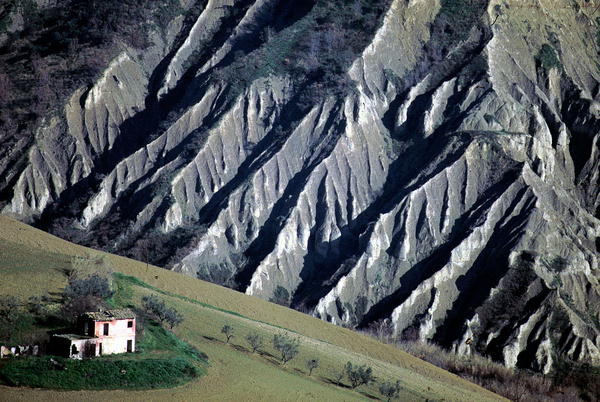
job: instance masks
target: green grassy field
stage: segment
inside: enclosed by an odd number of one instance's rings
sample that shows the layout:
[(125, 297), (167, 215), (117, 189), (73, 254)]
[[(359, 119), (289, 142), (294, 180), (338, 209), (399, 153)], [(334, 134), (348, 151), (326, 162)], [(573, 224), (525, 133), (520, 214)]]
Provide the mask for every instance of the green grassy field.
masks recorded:
[[(106, 255), (106, 262), (114, 269), (117, 283), (126, 288), (127, 298), (138, 306), (143, 295), (154, 294), (181, 312), (186, 320), (174, 330), (178, 337), (207, 354), (209, 363), (206, 374), (184, 385), (174, 388), (139, 391), (61, 391), (0, 386), (0, 400), (136, 400), (290, 400), (355, 400), (382, 399), (377, 386), (379, 382), (400, 380), (402, 389), (399, 400), (423, 400), (484, 401), (502, 399), (496, 395), (394, 348), (349, 330), (335, 326), (287, 308), (222, 287), (114, 255)], [(18, 295), (22, 298), (61, 291), (67, 281), (64, 270), (70, 268), (72, 256), (99, 255), (103, 253), (72, 244), (0, 215), (0, 269), (3, 285), (0, 293)], [(372, 366), (378, 383), (350, 390), (346, 379), (343, 386), (335, 385), (335, 376), (347, 361)], [(282, 367), (271, 344), (272, 335), (284, 332), (300, 339), (300, 354)], [(244, 338), (249, 333), (257, 333), (263, 336), (265, 343), (262, 353), (253, 353)], [(235, 335), (227, 345), (220, 330), (226, 324), (233, 326)], [(320, 359), (320, 366), (309, 377), (305, 362), (314, 358)]]

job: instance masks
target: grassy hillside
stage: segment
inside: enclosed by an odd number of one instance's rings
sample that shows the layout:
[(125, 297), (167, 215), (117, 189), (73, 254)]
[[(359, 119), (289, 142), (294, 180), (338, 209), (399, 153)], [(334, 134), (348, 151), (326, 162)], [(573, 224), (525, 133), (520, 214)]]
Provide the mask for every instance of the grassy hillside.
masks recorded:
[[(156, 294), (184, 314), (185, 322), (175, 330), (178, 336), (208, 355), (209, 365), (205, 376), (177, 388), (147, 391), (77, 391), (63, 392), (46, 390), (0, 387), (1, 400), (45, 400), (58, 398), (65, 400), (111, 399), (144, 400), (284, 400), (358, 400), (381, 398), (376, 384), (354, 390), (333, 384), (335, 375), (347, 361), (371, 366), (379, 382), (400, 380), (402, 388), (401, 400), (446, 400), (475, 401), (498, 400), (498, 396), (394, 348), (346, 329), (338, 327), (286, 308), (218, 286), (118, 256), (108, 255), (106, 259), (116, 272), (120, 283), (125, 284), (129, 299), (138, 305), (143, 295)], [(0, 269), (3, 281), (2, 293), (18, 295), (23, 298), (60, 290), (68, 282), (63, 270), (69, 267), (72, 256), (99, 255), (96, 251), (72, 244), (0, 215)], [(283, 367), (279, 363), (270, 342), (273, 335), (284, 331), (300, 338), (300, 355)], [(244, 338), (250, 332), (262, 334), (265, 340), (264, 354), (251, 353)], [(225, 323), (231, 325), (236, 333), (230, 345), (226, 345), (220, 330)], [(322, 365), (308, 377), (305, 361), (317, 357)]]

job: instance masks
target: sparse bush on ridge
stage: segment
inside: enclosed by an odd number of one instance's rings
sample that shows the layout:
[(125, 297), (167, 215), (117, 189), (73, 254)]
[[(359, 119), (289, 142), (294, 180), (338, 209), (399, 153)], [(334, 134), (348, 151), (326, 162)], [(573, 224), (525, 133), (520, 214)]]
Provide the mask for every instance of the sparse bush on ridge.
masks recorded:
[(351, 64), (364, 49), (375, 32), (391, 2), (390, 0), (356, 0), (351, 5), (342, 0), (317, 0), (300, 19), (292, 21), (267, 21), (255, 38), (259, 44), (257, 48), (234, 52), (230, 63), (213, 73), (215, 77), (231, 86), (235, 94), (258, 78), (271, 75), (290, 76), (296, 79), (299, 88), (303, 88), (297, 103), (302, 109), (320, 97), (329, 94), (344, 94), (352, 90), (354, 85), (346, 73)]
[(469, 356), (458, 355), (433, 344), (418, 342), (398, 342), (398, 347), (410, 354), (477, 384), (489, 390), (512, 400), (526, 400), (530, 401), (545, 400), (551, 388), (551, 382), (549, 378), (529, 371), (512, 369), (483, 356), (476, 354)]
[[(544, 401), (552, 399), (556, 392), (560, 392), (568, 399), (569, 395), (574, 396), (574, 400), (585, 396), (589, 400), (600, 399), (600, 368), (595, 368), (584, 363), (577, 363), (555, 356), (556, 368), (548, 377), (528, 370), (509, 368), (500, 363), (481, 355), (474, 351), (471, 356), (458, 355), (434, 344), (421, 342), (415, 339), (408, 341), (398, 341), (391, 333), (389, 322), (379, 321), (370, 326), (367, 330), (359, 331), (384, 343), (392, 344), (408, 353), (498, 394), (515, 401)], [(560, 334), (566, 321), (565, 313), (560, 309), (551, 316), (550, 329), (552, 334)], [(334, 379), (337, 383), (341, 383), (345, 373), (341, 371)], [(521, 271), (516, 268), (515, 273)]]

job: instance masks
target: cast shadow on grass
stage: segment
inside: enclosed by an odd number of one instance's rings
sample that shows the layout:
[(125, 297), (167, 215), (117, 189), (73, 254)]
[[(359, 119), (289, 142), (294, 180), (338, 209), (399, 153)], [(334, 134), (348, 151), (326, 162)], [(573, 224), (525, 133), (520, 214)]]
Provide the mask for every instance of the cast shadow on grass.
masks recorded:
[(246, 348), (240, 345), (230, 344), (232, 347), (238, 351), (245, 353), (249, 353), (250, 351)]
[(63, 298), (63, 293), (61, 292), (48, 292), (48, 296), (52, 297), (51, 298), (49, 301), (49, 302), (58, 303), (62, 302)]
[(328, 378), (321, 376), (320, 378), (322, 382), (332, 385), (347, 389), (350, 389), (351, 387), (341, 382), (339, 382), (333, 379)]
[(380, 398), (376, 396), (365, 391), (358, 390), (359, 393), (369, 399), (374, 400), (380, 400)]
[(55, 266), (54, 270), (60, 273), (64, 276), (68, 278), (71, 274), (73, 271), (73, 269), (72, 268), (56, 267)]
[(274, 359), (277, 357), (270, 353), (265, 351), (259, 350), (258, 353), (259, 354), (264, 357), (268, 357)]
[(273, 365), (279, 367), (286, 367), (281, 365), (281, 361), (273, 357), (264, 357), (265, 361), (272, 364)]

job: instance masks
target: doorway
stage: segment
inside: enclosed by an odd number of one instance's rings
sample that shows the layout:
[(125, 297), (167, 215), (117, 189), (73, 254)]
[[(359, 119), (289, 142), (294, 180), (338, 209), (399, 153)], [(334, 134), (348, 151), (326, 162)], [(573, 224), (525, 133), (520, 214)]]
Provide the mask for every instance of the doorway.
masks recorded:
[(127, 340), (127, 352), (129, 353), (133, 352), (133, 340)]

